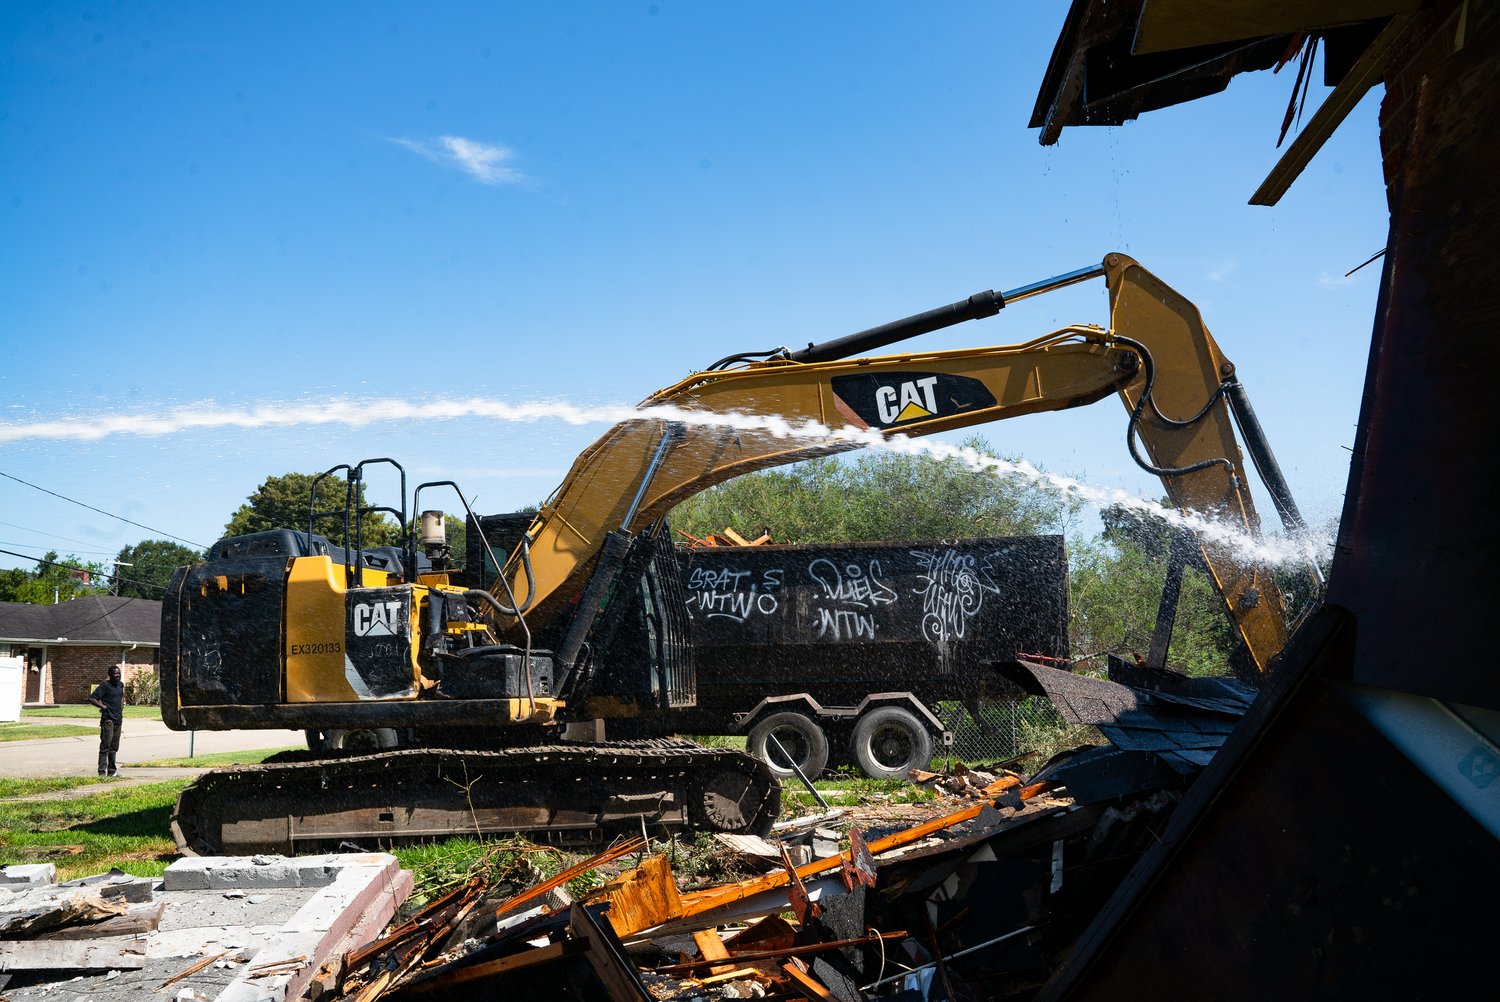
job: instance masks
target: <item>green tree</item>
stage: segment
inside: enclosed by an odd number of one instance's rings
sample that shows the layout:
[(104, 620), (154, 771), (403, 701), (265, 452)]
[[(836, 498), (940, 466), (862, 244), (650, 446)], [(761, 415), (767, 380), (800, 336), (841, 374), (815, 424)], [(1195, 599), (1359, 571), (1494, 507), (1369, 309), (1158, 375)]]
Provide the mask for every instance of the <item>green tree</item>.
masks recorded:
[[(1112, 506), (1100, 513), (1104, 531), (1098, 538), (1070, 542), (1070, 647), (1075, 658), (1087, 659), (1093, 667), (1104, 668), (1104, 654), (1111, 653), (1129, 659), (1149, 653), (1168, 564), (1172, 530), (1166, 523), (1132, 509)], [(1237, 638), (1221, 600), (1200, 560), (1191, 555), (1184, 570), (1166, 666), (1191, 675), (1222, 675), (1228, 672), (1228, 656)]]
[[(226, 537), (278, 528), (288, 528), (305, 531), (308, 523), (312, 484), (317, 476), (290, 471), (282, 476), (269, 476), (231, 516), (223, 531)], [(339, 476), (329, 476), (318, 484), (316, 531), (337, 546), (353, 542), (345, 537), (343, 520), (347, 483)], [(395, 521), (380, 513), (370, 513), (362, 518), (361, 539), (365, 546), (391, 545), (400, 542), (400, 530)], [(366, 506), (364, 484), (361, 484), (356, 506)]]
[[(1128, 660), (1146, 656), (1150, 648), (1166, 567), (1165, 560), (1155, 559), (1130, 543), (1112, 544), (1099, 537), (1074, 541), (1070, 547), (1070, 647), (1074, 657), (1095, 668), (1104, 668), (1104, 655), (1110, 652)], [(1167, 658), (1168, 666), (1193, 675), (1226, 673), (1227, 649), (1220, 646), (1228, 626), (1218, 598), (1202, 574), (1189, 570), (1184, 575), (1176, 622)]]
[(199, 551), (168, 540), (148, 539), (122, 548), (115, 558), (116, 562), (114, 593), (121, 596), (154, 599), (162, 599), (167, 583), (176, 568), (201, 561), (204, 555)]
[(105, 586), (107, 573), (103, 565), (96, 562), (84, 562), (73, 556), (60, 556), (56, 551), (49, 551), (38, 562), (35, 570), (16, 570), (0, 573), (0, 600), (32, 604), (52, 604), (92, 594), (105, 594), (108, 590)]
[[(668, 515), (672, 526), (699, 537), (730, 528), (751, 538), (768, 529), (775, 542), (835, 542), (1022, 535), (1058, 530), (1069, 504), (1029, 482), (972, 469), (960, 461), (884, 451), (868, 451), (853, 457), (825, 457), (730, 480), (685, 500)], [(983, 438), (973, 437), (963, 443), (984, 455), (1000, 459)]]

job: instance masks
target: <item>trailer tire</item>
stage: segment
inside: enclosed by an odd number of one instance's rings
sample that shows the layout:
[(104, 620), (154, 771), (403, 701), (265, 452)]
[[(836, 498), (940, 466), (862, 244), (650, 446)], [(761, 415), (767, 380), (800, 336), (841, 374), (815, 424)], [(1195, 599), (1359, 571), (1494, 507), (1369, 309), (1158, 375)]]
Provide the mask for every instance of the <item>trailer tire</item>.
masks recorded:
[(852, 752), (856, 763), (868, 777), (880, 779), (906, 779), (912, 769), (924, 768), (930, 763), (933, 753), (933, 739), (929, 731), (916, 715), (901, 707), (888, 705), (874, 708), (861, 716), (855, 726), (851, 741)]
[(784, 750), (790, 755), (807, 779), (811, 781), (823, 772), (827, 765), (829, 750), (828, 739), (819, 724), (807, 715), (796, 711), (784, 711), (765, 716), (748, 733), (747, 750), (766, 764), (780, 780), (795, 777), (795, 772), (787, 766), (779, 753), (772, 746), (768, 751), (769, 736), (774, 734)]
[(320, 731), (310, 730), (306, 732), (310, 750), (315, 751), (333, 751), (374, 752), (398, 747), (399, 741), (396, 730), (392, 728), (352, 728), (348, 729), (328, 729)]

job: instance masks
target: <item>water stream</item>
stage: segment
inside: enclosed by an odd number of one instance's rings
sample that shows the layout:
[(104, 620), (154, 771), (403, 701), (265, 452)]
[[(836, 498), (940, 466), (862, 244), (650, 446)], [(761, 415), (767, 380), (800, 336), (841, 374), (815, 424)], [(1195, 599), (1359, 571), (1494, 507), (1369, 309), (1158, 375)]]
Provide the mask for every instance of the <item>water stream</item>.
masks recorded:
[(334, 425), (356, 428), (387, 422), (471, 418), (517, 423), (559, 421), (570, 425), (611, 424), (634, 419), (661, 419), (700, 427), (755, 431), (798, 441), (842, 443), (958, 462), (977, 472), (1020, 478), (1060, 496), (1099, 508), (1115, 505), (1146, 514), (1196, 534), (1203, 542), (1232, 549), (1244, 561), (1272, 565), (1313, 563), (1331, 554), (1332, 540), (1309, 533), (1252, 537), (1238, 526), (1203, 513), (1168, 508), (1122, 489), (1091, 485), (1077, 479), (1041, 470), (1025, 460), (1013, 461), (985, 455), (972, 448), (848, 427), (834, 429), (817, 422), (741, 413), (710, 413), (666, 405), (640, 408), (628, 405), (579, 406), (559, 401), (516, 402), (469, 397), (414, 402), (350, 400), (305, 404), (265, 403), (238, 409), (216, 409), (207, 404), (178, 408), (164, 415), (130, 414), (0, 424), (0, 446), (30, 441), (94, 441), (118, 435), (162, 436), (198, 430)]

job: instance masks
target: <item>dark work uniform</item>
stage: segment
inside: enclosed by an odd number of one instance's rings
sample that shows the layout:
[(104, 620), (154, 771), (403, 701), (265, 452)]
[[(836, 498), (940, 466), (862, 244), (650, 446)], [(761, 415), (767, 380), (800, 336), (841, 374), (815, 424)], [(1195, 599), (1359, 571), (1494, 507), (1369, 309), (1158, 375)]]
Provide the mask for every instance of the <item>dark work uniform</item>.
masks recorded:
[(90, 696), (102, 704), (100, 722), (100, 742), (98, 762), (98, 773), (102, 776), (117, 774), (116, 756), (119, 746), (123, 717), (124, 691), (123, 682), (105, 681), (95, 688)]

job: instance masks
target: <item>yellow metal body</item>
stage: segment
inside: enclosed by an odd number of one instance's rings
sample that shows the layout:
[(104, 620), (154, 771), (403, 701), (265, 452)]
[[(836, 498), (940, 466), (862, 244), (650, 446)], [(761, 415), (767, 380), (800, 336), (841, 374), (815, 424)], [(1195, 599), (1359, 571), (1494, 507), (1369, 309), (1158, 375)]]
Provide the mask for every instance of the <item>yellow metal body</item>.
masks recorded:
[[(1111, 329), (1140, 341), (1150, 350), (1157, 372), (1152, 392), (1157, 408), (1168, 418), (1183, 420), (1199, 413), (1235, 369), (1222, 353), (1194, 305), (1126, 255), (1111, 254), (1104, 261), (1111, 302)], [(1184, 428), (1164, 424), (1148, 405), (1143, 411), (1138, 434), (1150, 461), (1158, 467), (1179, 468), (1223, 457), (1233, 464), (1233, 473), (1216, 464), (1194, 472), (1161, 478), (1176, 508), (1199, 512), (1229, 523), (1253, 539), (1261, 529), (1227, 403), (1220, 396), (1203, 420)], [(1264, 671), (1288, 641), (1283, 600), (1270, 568), (1248, 563), (1227, 545), (1205, 541), (1199, 545), (1214, 583), (1258, 667)], [(1144, 382), (1138, 379), (1121, 388), (1120, 395), (1127, 409), (1133, 410), (1140, 398)]]
[[(287, 577), (284, 652), (286, 698), (288, 703), (311, 703), (356, 701), (361, 698), (346, 670), (346, 599), (345, 570), (342, 565), (336, 567), (327, 555), (291, 559)], [(363, 569), (361, 583), (363, 587), (382, 587), (389, 583), (389, 575), (384, 571)], [(413, 661), (413, 688), (408, 698), (416, 698), (420, 671)]]
[[(1156, 364), (1155, 397), (1164, 414), (1181, 419), (1199, 413), (1231, 370), (1192, 304), (1127, 256), (1112, 253), (1105, 260), (1111, 327), (1073, 326), (1019, 345), (808, 363), (774, 360), (695, 374), (648, 397), (640, 406), (669, 405), (686, 410), (758, 418), (739, 427), (690, 425), (677, 434), (667, 420), (655, 417), (627, 420), (613, 427), (578, 457), (566, 478), (541, 509), (527, 532), (534, 585), (527, 619), (534, 627), (561, 613), (580, 590), (608, 531), (643, 527), (691, 494), (744, 473), (856, 447), (822, 437), (778, 434), (763, 423), (780, 418), (794, 426), (812, 420), (832, 429), (869, 428), (887, 436), (931, 434), (1043, 411), (1078, 407), (1117, 392), (1132, 409), (1145, 384), (1139, 355), (1121, 336), (1144, 346)], [(1177, 506), (1232, 520), (1249, 533), (1260, 529), (1228, 410), (1221, 398), (1190, 431), (1157, 423), (1148, 411), (1139, 435), (1156, 466), (1183, 466), (1202, 458), (1227, 457), (1235, 474), (1220, 466), (1163, 481)], [(1228, 609), (1262, 671), (1286, 643), (1282, 601), (1267, 569), (1251, 566), (1226, 547), (1205, 546), (1203, 552)], [(894, 420), (873, 428), (832, 387), (848, 376), (890, 381), (880, 404)], [(951, 412), (922, 405), (933, 403), (925, 375), (976, 380), (989, 392), (992, 402)], [(519, 601), (528, 601), (527, 575), (518, 549), (507, 562), (504, 577)], [(508, 618), (495, 624), (504, 631), (516, 627)]]
[[(411, 683), (406, 692), (376, 696), (362, 690), (348, 657), (347, 604), (349, 596), (342, 565), (336, 566), (328, 556), (291, 559), (287, 572), (284, 641), (284, 679), (287, 703), (326, 703), (413, 700), (437, 682), (422, 672), (416, 644), (411, 647), (407, 660)], [(503, 722), (544, 724), (556, 719), (565, 702), (552, 697), (504, 699)], [(408, 637), (421, 637), (419, 618), (422, 601), (436, 591), (449, 590), (446, 575), (425, 575), (420, 583), (411, 586), (410, 618), (404, 634)], [(360, 587), (381, 588), (392, 584), (391, 575), (381, 570), (363, 569)], [(452, 628), (459, 632), (485, 630), (484, 624), (464, 624)]]

